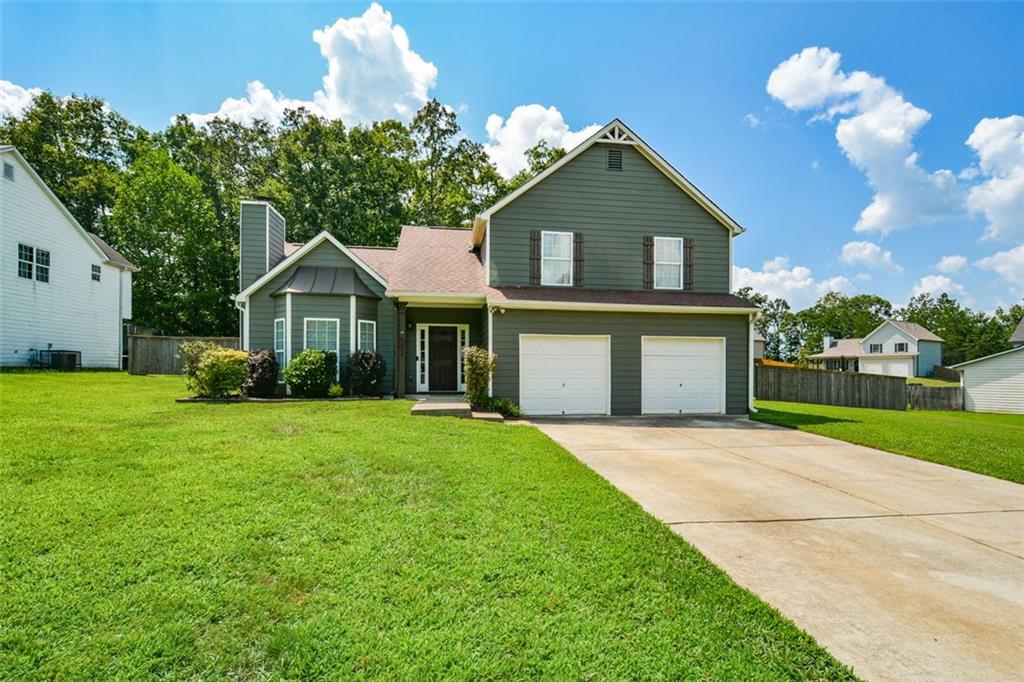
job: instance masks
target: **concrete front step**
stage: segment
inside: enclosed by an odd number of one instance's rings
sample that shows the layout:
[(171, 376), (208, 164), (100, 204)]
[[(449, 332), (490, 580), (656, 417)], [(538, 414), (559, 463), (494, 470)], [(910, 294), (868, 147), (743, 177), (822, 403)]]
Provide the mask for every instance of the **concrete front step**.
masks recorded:
[(461, 394), (453, 394), (451, 395), (426, 395), (417, 397), (417, 401), (411, 409), (411, 414), (415, 415), (438, 416), (451, 416), (469, 418), (473, 416), (470, 406)]

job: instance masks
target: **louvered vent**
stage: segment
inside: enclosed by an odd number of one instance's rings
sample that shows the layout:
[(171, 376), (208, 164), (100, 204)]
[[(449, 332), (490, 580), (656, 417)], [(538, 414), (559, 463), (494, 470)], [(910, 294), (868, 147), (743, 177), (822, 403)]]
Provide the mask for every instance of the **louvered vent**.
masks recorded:
[(618, 149), (607, 149), (607, 169), (620, 171), (623, 167), (622, 150)]

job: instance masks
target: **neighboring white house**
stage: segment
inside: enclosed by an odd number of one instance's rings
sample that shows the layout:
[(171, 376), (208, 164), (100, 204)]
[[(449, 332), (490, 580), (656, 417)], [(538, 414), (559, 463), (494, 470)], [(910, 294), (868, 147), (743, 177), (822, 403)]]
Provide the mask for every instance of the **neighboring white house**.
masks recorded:
[(765, 338), (759, 333), (755, 331), (753, 339), (754, 345), (754, 350), (753, 355), (754, 359), (763, 359), (765, 351)]
[(2, 173), (0, 177), (0, 252), (2, 259), (0, 270), (0, 366), (29, 366), (38, 361), (40, 351), (80, 351), (82, 367), (119, 368), (121, 364), (123, 320), (132, 318), (132, 273), (136, 268), (97, 236), (85, 231), (13, 146), (0, 146)]
[(809, 357), (825, 369), (894, 376), (912, 377), (932, 376), (935, 365), (941, 365), (943, 339), (918, 324), (896, 320), (887, 320), (862, 339), (835, 339), (827, 334), (823, 340), (823, 351)]
[(952, 366), (961, 373), (961, 382), (964, 393), (964, 409), (968, 411), (1024, 414), (1024, 345), (1018, 345), (1012, 349)]

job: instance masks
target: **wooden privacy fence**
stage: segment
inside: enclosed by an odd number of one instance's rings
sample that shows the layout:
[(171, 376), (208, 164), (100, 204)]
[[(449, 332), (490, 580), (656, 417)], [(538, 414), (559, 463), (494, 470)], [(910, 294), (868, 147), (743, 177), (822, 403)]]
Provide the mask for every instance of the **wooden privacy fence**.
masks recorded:
[(963, 391), (961, 387), (932, 387), (920, 385), (908, 385), (908, 396), (910, 409), (917, 410), (941, 410), (958, 411), (963, 410)]
[(182, 361), (180, 351), (181, 344), (190, 341), (207, 341), (229, 348), (239, 348), (239, 341), (238, 337), (190, 337), (133, 335), (128, 337), (128, 370), (130, 374), (177, 374), (181, 372)]
[(960, 381), (960, 373), (956, 370), (950, 369), (940, 365), (935, 365), (933, 368), (933, 374), (936, 378), (954, 381)]
[(823, 404), (840, 406), (906, 410), (908, 402), (907, 384), (905, 378), (847, 372), (755, 365), (755, 395), (756, 399)]

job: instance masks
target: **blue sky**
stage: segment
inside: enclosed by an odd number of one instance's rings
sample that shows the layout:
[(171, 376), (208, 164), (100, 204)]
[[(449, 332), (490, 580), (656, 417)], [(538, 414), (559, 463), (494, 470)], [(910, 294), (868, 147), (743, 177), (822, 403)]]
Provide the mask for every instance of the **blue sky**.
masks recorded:
[(880, 294), (900, 305), (915, 291), (948, 291), (983, 311), (1020, 300), (1024, 286), (1024, 4), (709, 5), (456, 4), (344, 3), (292, 4), (2, 4), (2, 109), (15, 112), (35, 88), (99, 96), (138, 124), (161, 129), (174, 114), (274, 115), (294, 99), (351, 122), (408, 114), (428, 95), (457, 108), (466, 134), (488, 145), (502, 170), (515, 171), (523, 148), (540, 137), (568, 146), (585, 136), (589, 126), (620, 117), (749, 230), (735, 241), (735, 280), (784, 296), (801, 308), (829, 289)]

